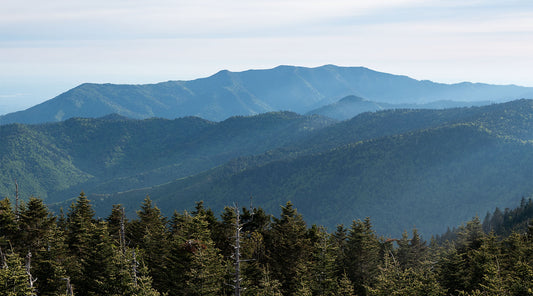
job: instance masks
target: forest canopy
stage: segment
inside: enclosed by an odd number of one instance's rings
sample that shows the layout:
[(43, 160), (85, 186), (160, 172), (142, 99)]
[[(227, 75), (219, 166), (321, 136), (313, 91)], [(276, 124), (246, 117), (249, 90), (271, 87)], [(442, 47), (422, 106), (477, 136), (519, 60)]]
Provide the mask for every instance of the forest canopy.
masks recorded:
[(41, 199), (32, 197), (25, 203), (15, 205), (7, 198), (0, 201), (0, 295), (312, 295), (531, 295), (533, 290), (533, 228), (525, 214), (531, 207), (531, 200), (522, 202), (519, 208), (505, 211), (529, 223), (523, 227), (512, 228), (508, 222), (500, 224), (512, 232), (495, 233), (497, 213), (489, 215), (482, 224), (478, 216), (455, 229), (452, 235), (435, 237), (427, 243), (414, 228), (409, 235), (407, 231), (399, 238), (384, 238), (376, 233), (369, 218), (354, 221), (348, 226), (339, 225), (332, 233), (320, 225), (308, 226), (291, 202), (284, 204), (278, 216), (270, 215), (260, 208), (226, 207), (219, 218), (199, 201), (192, 212), (177, 212), (166, 218), (148, 196), (144, 199), (135, 219), (127, 220), (122, 205), (114, 205), (106, 219), (96, 218), (90, 202), (82, 192), (68, 210), (57, 215), (52, 214)]

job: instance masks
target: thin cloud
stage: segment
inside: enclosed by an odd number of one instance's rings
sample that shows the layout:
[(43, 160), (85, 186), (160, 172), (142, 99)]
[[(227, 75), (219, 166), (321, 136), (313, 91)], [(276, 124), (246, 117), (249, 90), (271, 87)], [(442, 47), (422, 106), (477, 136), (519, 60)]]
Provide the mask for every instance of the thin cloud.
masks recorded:
[[(0, 11), (0, 81), (24, 80), (24, 88), (10, 89), (9, 93), (44, 92), (40, 86), (30, 87), (37, 80), (53, 79), (58, 87), (46, 94), (61, 92), (81, 82), (144, 83), (180, 79), (191, 79), (213, 74), (222, 68), (237, 71), (255, 68), (268, 68), (283, 64), (310, 66), (329, 64), (370, 67), (382, 71), (445, 82), (472, 81), (533, 85), (533, 81), (526, 69), (533, 68), (533, 21), (533, 2), (524, 0), (475, 0), (471, 1), (455, 0), (284, 0), (100, 0), (88, 1), (48, 0), (44, 6), (41, 0), (5, 0)], [(7, 93), (5, 83), (0, 88), (0, 93)]]

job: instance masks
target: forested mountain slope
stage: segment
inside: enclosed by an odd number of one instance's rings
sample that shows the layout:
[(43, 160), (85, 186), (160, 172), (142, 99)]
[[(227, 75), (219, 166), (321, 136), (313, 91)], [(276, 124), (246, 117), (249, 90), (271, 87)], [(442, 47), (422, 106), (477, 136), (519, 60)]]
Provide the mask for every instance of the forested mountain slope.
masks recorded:
[(498, 102), (524, 98), (533, 98), (533, 89), (511, 85), (503, 86), (474, 83), (445, 84), (416, 80), (408, 77), (378, 72), (362, 67), (342, 67), (328, 65), (314, 68), (282, 66), (266, 70), (252, 70), (241, 72), (221, 71), (209, 77), (188, 81), (171, 81), (155, 84), (137, 85), (83, 84), (45, 102), (25, 110), (0, 116), (0, 124), (13, 123), (36, 123), (60, 121), (74, 117), (99, 117), (112, 113), (134, 118), (162, 117), (170, 119), (189, 116), (196, 116), (210, 120), (219, 121), (235, 115), (251, 115), (274, 111), (283, 111), (288, 110), (302, 114), (323, 106), (333, 103), (346, 96), (353, 95), (365, 98), (372, 101), (386, 103), (425, 103), (444, 100), (457, 101), (493, 101)]
[(127, 192), (111, 197), (102, 203), (137, 203), (148, 194), (165, 209), (190, 204), (200, 199), (215, 209), (234, 202), (247, 203), (250, 195), (254, 195), (254, 202), (268, 210), (274, 209), (288, 200), (300, 204), (300, 210), (311, 222), (333, 227), (340, 222), (349, 224), (352, 219), (371, 216), (379, 233), (396, 234), (416, 226), (425, 235), (444, 232), (447, 225), (455, 225), (470, 218), (477, 213), (482, 214), (495, 208), (517, 203), (521, 197), (532, 193), (533, 161), (533, 101), (521, 100), (508, 103), (479, 107), (444, 110), (402, 110), (363, 114), (352, 119), (317, 131), (289, 149), (271, 151), (261, 156), (236, 159), (223, 166), (201, 174), (147, 190)]
[(316, 129), (334, 123), (330, 120), (317, 116), (302, 116), (288, 112), (278, 112), (249, 117), (235, 117), (216, 123), (193, 117), (172, 120), (160, 119), (132, 120), (115, 116), (96, 119), (77, 118), (58, 123), (35, 125), (12, 124), (0, 126), (0, 136), (3, 140), (0, 150), (2, 160), (0, 168), (0, 196), (10, 196), (14, 195), (14, 181), (18, 180), (22, 196), (40, 196), (49, 202), (60, 201), (76, 196), (82, 190), (92, 193), (108, 193), (159, 184), (200, 172), (221, 164), (239, 156), (257, 154), (279, 147), (298, 139)]

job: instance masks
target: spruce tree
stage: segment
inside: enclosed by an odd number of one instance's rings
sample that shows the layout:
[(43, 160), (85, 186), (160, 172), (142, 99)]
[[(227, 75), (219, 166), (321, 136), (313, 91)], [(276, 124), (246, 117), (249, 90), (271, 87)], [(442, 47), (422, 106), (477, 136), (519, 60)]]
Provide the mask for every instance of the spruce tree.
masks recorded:
[(34, 253), (42, 248), (47, 247), (47, 238), (49, 238), (51, 230), (55, 224), (55, 219), (48, 210), (41, 199), (33, 197), (30, 197), (28, 203), (19, 209), (19, 228), (20, 230), (17, 241), (18, 241), (17, 246), (20, 250), (29, 250)]
[(15, 237), (18, 232), (18, 226), (15, 214), (12, 207), (10, 200), (6, 197), (0, 201), (0, 247), (8, 247), (12, 244)]
[(70, 277), (72, 285), (76, 291), (76, 295), (87, 295), (83, 289), (86, 279), (84, 275), (83, 260), (89, 257), (92, 251), (91, 240), (93, 236), (93, 231), (97, 228), (93, 219), (94, 213), (89, 201), (83, 192), (78, 197), (76, 201), (72, 203), (68, 212), (65, 225), (66, 239), (70, 255), (65, 264), (66, 272)]
[(35, 295), (34, 289), (30, 287), (29, 280), (30, 280), (25, 268), (24, 259), (12, 251), (5, 253), (4, 254), (0, 248), (0, 262), (2, 263), (0, 267), (0, 296), (28, 296)]
[(67, 246), (65, 242), (65, 237), (63, 231), (54, 223), (46, 239), (46, 246), (41, 249), (34, 254), (34, 260), (35, 270), (33, 273), (37, 279), (36, 284), (37, 290), (39, 295), (46, 296), (59, 295), (65, 291), (65, 278), (69, 277), (66, 270), (67, 263), (71, 261)]
[(337, 245), (323, 227), (319, 227), (317, 233), (318, 238), (314, 245), (312, 253), (312, 259), (309, 270), (310, 280), (311, 280), (310, 285), (313, 295), (330, 296), (336, 295), (338, 288), (338, 282), (335, 263), (337, 259), (338, 251)]
[(113, 260), (114, 254), (110, 237), (109, 236), (106, 223), (101, 221), (94, 225), (90, 232), (87, 251), (81, 254), (78, 258), (81, 262), (82, 280), (75, 283), (78, 291), (76, 295), (105, 295), (114, 285), (115, 278), (113, 276)]
[(307, 232), (306, 225), (302, 216), (293, 207), (292, 202), (287, 202), (287, 204), (281, 207), (282, 210), (280, 218), (273, 218), (272, 228), (268, 234), (267, 244), (268, 260), (272, 270), (273, 277), (280, 281), (283, 295), (293, 295), (295, 294), (301, 281), (300, 277), (304, 275), (307, 271), (307, 263), (310, 257), (310, 241), (307, 237)]
[(137, 246), (143, 250), (143, 257), (152, 277), (154, 288), (160, 291), (167, 291), (169, 278), (168, 273), (168, 258), (170, 249), (168, 240), (169, 236), (167, 229), (167, 219), (161, 214), (160, 209), (153, 205), (150, 198), (146, 197), (140, 209), (137, 213), (139, 220), (133, 221), (129, 230), (132, 234), (134, 244), (132, 246)]
[(94, 228), (94, 219), (93, 221), (94, 212), (84, 192), (81, 192), (76, 201), (71, 204), (66, 221), (66, 237), (69, 248), (74, 255), (78, 256), (88, 249), (88, 241), (90, 234), (90, 230)]
[(349, 278), (354, 285), (355, 294), (363, 296), (366, 295), (366, 287), (371, 287), (375, 281), (379, 271), (380, 259), (380, 253), (381, 245), (375, 233), (372, 228), (369, 217), (362, 221), (354, 221), (348, 235), (346, 250), (346, 259), (347, 261), (346, 272)]
[(209, 226), (209, 217), (200, 212), (190, 219), (185, 220), (186, 224), (183, 226), (183, 230), (178, 240), (184, 240), (182, 247), (188, 253), (189, 262), (187, 262), (185, 274), (186, 288), (186, 295), (220, 295), (223, 287), (224, 276), (226, 271), (224, 260), (220, 252), (216, 247), (211, 237)]
[(257, 283), (253, 283), (245, 279), (245, 284), (247, 288), (244, 293), (245, 296), (282, 296), (281, 288), (281, 284), (277, 279), (273, 279), (270, 271), (270, 267), (267, 265), (259, 270), (261, 275), (260, 279)]

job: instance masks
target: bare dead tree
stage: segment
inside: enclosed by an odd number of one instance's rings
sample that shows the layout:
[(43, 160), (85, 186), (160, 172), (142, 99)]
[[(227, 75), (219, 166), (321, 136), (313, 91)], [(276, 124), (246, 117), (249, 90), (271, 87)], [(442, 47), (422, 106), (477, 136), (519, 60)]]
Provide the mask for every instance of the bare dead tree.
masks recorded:
[(123, 206), (121, 210), (122, 213), (120, 223), (120, 244), (123, 256), (126, 252), (125, 231), (125, 210)]
[(7, 267), (7, 262), (6, 258), (5, 253), (3, 253), (1, 246), (0, 249), (0, 256), (1, 264), (0, 268), (3, 269), (7, 268), (8, 266)]
[(73, 290), (72, 286), (70, 282), (70, 278), (68, 277), (64, 278), (61, 279), (66, 281), (66, 295), (69, 296), (73, 296), (74, 294), (73, 295)]
[[(234, 205), (234, 209), (236, 217), (235, 224), (234, 248), (234, 252), (233, 256), (235, 268), (235, 277), (233, 286), (235, 291), (235, 296), (240, 296), (242, 291), (246, 289), (241, 286), (242, 279), (241, 276), (241, 263), (243, 262), (252, 261), (249, 259), (241, 259), (240, 247), (241, 243), (241, 237), (242, 239), (241, 232), (243, 227), (243, 223), (241, 222), (240, 211), (238, 205)], [(252, 207), (252, 197), (250, 197), (250, 207)], [(253, 208), (251, 208), (252, 214), (253, 218)]]
[(134, 248), (133, 252), (132, 265), (132, 273), (135, 287), (136, 285), (137, 287), (138, 278), (137, 273), (138, 261), (136, 259), (136, 252)]
[(15, 217), (18, 222), (19, 219), (19, 189), (17, 180), (15, 178)]
[(240, 265), (241, 261), (240, 256), (240, 243), (241, 238), (240, 234), (242, 229), (242, 226), (240, 222), (240, 214), (238, 206), (235, 206), (236, 221), (235, 226), (235, 244), (234, 248), (235, 248), (234, 254), (235, 266), (235, 294), (236, 296), (240, 296), (241, 290), (241, 286)]
[[(33, 291), (34, 287), (34, 284), (37, 280), (37, 278), (33, 279), (33, 277), (31, 273), (31, 261), (32, 255), (30, 251), (28, 251), (28, 253), (26, 256), (26, 263), (25, 268), (27, 276), (28, 275), (29, 286)], [(34, 293), (33, 295), (35, 295)]]

